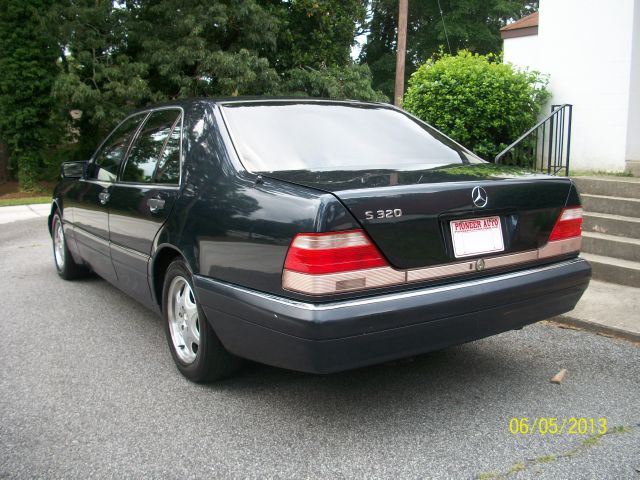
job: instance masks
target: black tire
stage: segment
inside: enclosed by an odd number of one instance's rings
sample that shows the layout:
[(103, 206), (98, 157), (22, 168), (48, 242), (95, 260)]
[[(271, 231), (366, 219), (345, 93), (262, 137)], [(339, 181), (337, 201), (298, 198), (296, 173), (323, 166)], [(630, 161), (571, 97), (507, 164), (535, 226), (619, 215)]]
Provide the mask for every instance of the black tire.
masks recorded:
[[(63, 229), (61, 228), (62, 222), (59, 214), (57, 211), (53, 217), (51, 227), (54, 262), (58, 275), (65, 280), (72, 280), (85, 277), (90, 273), (87, 267), (81, 264), (76, 263), (67, 245)], [(56, 248), (59, 244), (59, 249)], [(60, 243), (57, 244), (58, 239)]]
[[(241, 366), (241, 360), (228, 352), (221, 343), (207, 319), (195, 296), (192, 277), (182, 258), (171, 262), (166, 272), (163, 288), (162, 306), (165, 326), (165, 333), (173, 359), (179, 371), (188, 379), (197, 383), (206, 383), (232, 376)], [(194, 323), (190, 314), (197, 312), (197, 318)]]

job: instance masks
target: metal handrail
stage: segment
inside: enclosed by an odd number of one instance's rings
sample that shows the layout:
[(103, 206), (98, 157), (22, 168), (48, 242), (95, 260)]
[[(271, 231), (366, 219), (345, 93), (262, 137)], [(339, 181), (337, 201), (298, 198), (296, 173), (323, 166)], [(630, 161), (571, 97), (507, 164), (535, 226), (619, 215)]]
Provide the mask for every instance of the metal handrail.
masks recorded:
[[(542, 135), (540, 139), (542, 143), (541, 156), (541, 167), (545, 167), (544, 157), (547, 153), (547, 163), (546, 168), (547, 172), (554, 175), (564, 169), (567, 176), (569, 172), (570, 144), (571, 138), (572, 108), (571, 104), (551, 105), (551, 113), (541, 120), (502, 151), (496, 156), (494, 162), (501, 165), (504, 157), (516, 147), (529, 138), (535, 137), (534, 155), (537, 161), (538, 151), (537, 147), (539, 140), (540, 131), (542, 131)], [(565, 124), (565, 116), (568, 118)], [(545, 152), (545, 146), (549, 149)]]

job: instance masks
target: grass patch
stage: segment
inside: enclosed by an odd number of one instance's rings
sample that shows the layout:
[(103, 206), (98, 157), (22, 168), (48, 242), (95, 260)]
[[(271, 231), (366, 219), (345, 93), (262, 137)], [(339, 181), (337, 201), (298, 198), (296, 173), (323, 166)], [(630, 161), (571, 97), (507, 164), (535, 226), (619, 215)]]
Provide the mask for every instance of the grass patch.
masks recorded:
[(621, 172), (603, 171), (597, 170), (599, 171), (579, 170), (570, 170), (570, 177), (581, 176), (603, 176), (626, 177), (634, 177), (632, 172), (625, 171)]
[(507, 474), (507, 475), (511, 475), (517, 473), (526, 469), (526, 465), (523, 463), (517, 463), (513, 465), (512, 465)]
[(632, 428), (629, 426), (616, 426), (611, 429), (610, 430), (608, 433), (628, 433), (632, 431)]
[(0, 207), (5, 206), (27, 205), (32, 204), (45, 203), (49, 203), (53, 200), (51, 196), (38, 196), (34, 197), (12, 198), (4, 199), (0, 199)]
[(494, 471), (490, 472), (488, 472), (480, 474), (478, 478), (478, 480), (494, 480), (501, 479), (502, 475), (498, 472)]
[(598, 434), (590, 437), (582, 441), (582, 446), (587, 447), (593, 446), (599, 443), (601, 439), (602, 434)]
[(480, 480), (505, 480), (509, 477), (523, 471), (529, 470), (536, 474), (541, 474), (541, 466), (559, 460), (566, 458), (571, 458), (587, 450), (600, 444), (603, 437), (607, 435), (614, 434), (628, 433), (633, 431), (635, 427), (629, 426), (617, 426), (609, 429), (606, 433), (592, 435), (583, 440), (572, 448), (556, 455), (551, 454), (513, 464), (507, 472), (493, 471), (482, 473), (476, 477)]
[(554, 461), (556, 460), (556, 456), (554, 455), (543, 455), (545, 456), (541, 456), (536, 459), (536, 463), (541, 464), (549, 463)]

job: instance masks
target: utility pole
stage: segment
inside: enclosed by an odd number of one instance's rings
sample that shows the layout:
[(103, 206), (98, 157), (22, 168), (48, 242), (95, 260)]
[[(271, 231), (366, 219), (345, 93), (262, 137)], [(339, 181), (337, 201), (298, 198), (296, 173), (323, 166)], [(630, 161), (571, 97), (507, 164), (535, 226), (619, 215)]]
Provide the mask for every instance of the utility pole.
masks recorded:
[(395, 82), (394, 105), (401, 107), (404, 93), (405, 62), (406, 54), (407, 22), (408, 12), (408, 0), (399, 0), (399, 11), (398, 22), (397, 45), (396, 71)]

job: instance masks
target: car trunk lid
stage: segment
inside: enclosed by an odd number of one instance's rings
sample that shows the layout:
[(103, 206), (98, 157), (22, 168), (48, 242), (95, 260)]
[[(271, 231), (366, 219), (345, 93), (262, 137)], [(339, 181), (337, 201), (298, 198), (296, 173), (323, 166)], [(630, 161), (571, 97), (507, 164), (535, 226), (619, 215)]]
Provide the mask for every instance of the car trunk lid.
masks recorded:
[[(572, 184), (569, 179), (536, 174), (512, 168), (490, 164), (442, 167), (427, 170), (405, 171), (378, 170), (317, 172), (301, 171), (263, 173), (270, 177), (330, 192), (342, 202), (364, 229), (392, 267), (403, 270), (459, 262), (463, 260), (509, 254), (538, 249), (546, 243), (557, 219), (568, 198)], [(477, 247), (478, 239), (485, 238), (488, 233), (477, 233), (475, 240), (469, 231), (479, 227), (491, 230), (490, 249)]]

